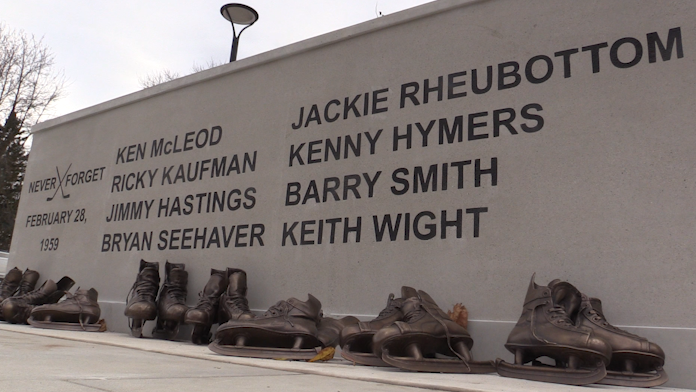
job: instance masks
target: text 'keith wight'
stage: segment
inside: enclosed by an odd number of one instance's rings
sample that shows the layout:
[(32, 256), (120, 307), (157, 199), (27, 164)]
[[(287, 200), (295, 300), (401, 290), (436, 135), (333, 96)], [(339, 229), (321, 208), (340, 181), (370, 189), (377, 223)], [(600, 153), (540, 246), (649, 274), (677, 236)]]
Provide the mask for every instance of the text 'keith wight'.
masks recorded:
[[(448, 239), (448, 228), (453, 228), (457, 239), (463, 238), (464, 218), (464, 213), (472, 216), (472, 237), (477, 239), (480, 235), (481, 221), (481, 214), (488, 212), (488, 207), (458, 209), (453, 212), (442, 210), (439, 218), (433, 211), (422, 211), (416, 214), (408, 213), (386, 214), (382, 216), (372, 215), (374, 239), (378, 243), (384, 240), (393, 241), (409, 241), (413, 238), (423, 241), (432, 240), (440, 233), (440, 239)], [(285, 246), (333, 244), (338, 241), (342, 243), (361, 242), (363, 228), (362, 217), (348, 218), (338, 218), (296, 221), (289, 224), (285, 221), (283, 228), (281, 245)]]
[(162, 186), (203, 180), (229, 176), (233, 174), (242, 174), (256, 171), (257, 150), (252, 153), (245, 152), (240, 163), (240, 158), (237, 154), (175, 165), (165, 166), (160, 173), (158, 168), (116, 175), (112, 179), (111, 193), (129, 191), (153, 187), (157, 184)]

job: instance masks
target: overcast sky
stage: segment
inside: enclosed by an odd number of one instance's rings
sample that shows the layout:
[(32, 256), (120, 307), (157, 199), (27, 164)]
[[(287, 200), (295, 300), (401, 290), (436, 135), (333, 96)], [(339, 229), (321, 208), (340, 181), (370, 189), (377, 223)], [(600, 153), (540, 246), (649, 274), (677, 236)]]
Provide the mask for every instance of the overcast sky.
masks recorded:
[[(41, 37), (54, 54), (58, 69), (63, 71), (68, 82), (65, 96), (43, 120), (72, 112), (140, 90), (140, 80), (165, 69), (184, 75), (191, 73), (194, 65), (205, 66), (208, 62), (226, 63), (229, 59), (232, 36), (231, 26), (221, 15), (219, 10), (226, 0), (127, 0), (111, 1), (89, 0), (0, 0), (0, 22), (8, 27)], [(426, 3), (433, 0), (246, 0), (241, 3), (252, 6), (259, 14), (259, 21), (244, 32), (239, 45), (238, 60), (286, 45), (376, 18), (379, 12), (386, 15)]]

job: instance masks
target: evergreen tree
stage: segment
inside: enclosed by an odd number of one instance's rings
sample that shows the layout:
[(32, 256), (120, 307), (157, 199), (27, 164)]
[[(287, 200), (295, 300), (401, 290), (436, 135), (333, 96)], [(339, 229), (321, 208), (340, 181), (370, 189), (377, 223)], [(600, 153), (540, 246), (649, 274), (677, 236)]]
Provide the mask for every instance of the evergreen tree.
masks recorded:
[(6, 146), (0, 153), (0, 250), (8, 250), (10, 247), (14, 223), (19, 202), (28, 155), (23, 145), (21, 138), (14, 137), (18, 132), (20, 125), (15, 112), (10, 112), (10, 114), (5, 122), (4, 126), (0, 126), (0, 146)]
[(53, 71), (54, 61), (52, 54), (41, 40), (28, 35), (23, 32), (11, 30), (0, 23), (0, 122), (0, 141), (0, 250), (9, 250), (28, 155), (24, 145), (29, 136), (27, 129), (40, 120), (49, 106), (60, 97), (63, 89), (64, 81), (62, 74)]

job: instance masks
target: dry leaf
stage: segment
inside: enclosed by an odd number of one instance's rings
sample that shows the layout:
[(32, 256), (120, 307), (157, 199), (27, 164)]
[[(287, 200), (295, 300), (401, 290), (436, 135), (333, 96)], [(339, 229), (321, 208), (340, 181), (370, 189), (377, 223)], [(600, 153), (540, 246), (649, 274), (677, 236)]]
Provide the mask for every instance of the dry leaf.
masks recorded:
[(107, 330), (107, 325), (104, 319), (100, 319), (98, 322), (98, 323), (100, 326), (98, 332), (106, 332)]
[(452, 311), (448, 311), (447, 313), (450, 318), (462, 327), (467, 328), (468, 322), (468, 312), (462, 303), (458, 303), (454, 305), (454, 306)]
[(333, 359), (335, 352), (335, 348), (333, 347), (327, 347), (323, 349), (316, 355), (316, 356), (308, 361), (309, 362), (326, 361)]

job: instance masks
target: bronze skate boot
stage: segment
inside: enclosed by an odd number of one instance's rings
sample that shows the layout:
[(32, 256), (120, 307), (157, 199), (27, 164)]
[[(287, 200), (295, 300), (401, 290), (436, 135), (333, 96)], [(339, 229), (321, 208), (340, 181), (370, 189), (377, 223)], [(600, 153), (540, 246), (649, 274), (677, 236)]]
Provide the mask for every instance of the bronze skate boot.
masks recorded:
[(6, 298), (13, 296), (17, 291), (20, 285), (23, 280), (23, 276), (22, 271), (15, 267), (6, 273), (5, 277), (0, 285), (0, 302)]
[(355, 316), (346, 316), (340, 319), (336, 319), (322, 316), (317, 326), (318, 331), (317, 336), (322, 343), (323, 347), (336, 347), (339, 343), (340, 334), (345, 328), (357, 324), (359, 321)]
[(31, 315), (27, 322), (31, 325), (40, 328), (64, 330), (97, 332), (101, 330), (102, 325), (98, 323), (100, 315), (100, 308), (98, 302), (98, 292), (93, 288), (87, 290), (79, 289), (73, 294), (66, 292), (66, 299), (58, 303), (38, 306), (31, 311)]
[(39, 288), (21, 296), (7, 298), (2, 303), (2, 310), (5, 320), (13, 324), (26, 324), (32, 310), (38, 305), (51, 304), (57, 303), (75, 283), (71, 278), (64, 276), (57, 283), (49, 279)]
[(188, 273), (183, 263), (169, 263), (168, 260), (165, 264), (165, 280), (160, 290), (157, 302), (157, 321), (152, 333), (153, 337), (160, 337), (169, 340), (173, 340), (178, 333), (180, 324), (183, 323), (188, 308), (185, 303), (187, 294)]
[(17, 291), (13, 296), (21, 296), (26, 294), (34, 290), (38, 281), (40, 277), (40, 273), (36, 271), (27, 268), (22, 275), (22, 278), (19, 284)]
[(426, 292), (419, 290), (418, 297), (409, 298), (404, 301), (402, 307), (404, 314), (403, 320), (381, 329), (374, 335), (372, 346), (375, 354), (388, 364), (406, 370), (428, 372), (453, 373), (488, 373), (495, 372), (495, 365), (493, 361), (473, 361), (470, 350), (473, 345), (473, 340), (466, 329), (453, 321), (439, 308), (435, 302)]
[(26, 294), (34, 290), (40, 276), (39, 272), (27, 268), (23, 273), (16, 267), (7, 273), (6, 277), (0, 285), (0, 302), (6, 298), (21, 296)]
[[(4, 280), (0, 284), (0, 302), (7, 298), (14, 296), (17, 292), (21, 282), (23, 281), (23, 276), (22, 271), (15, 267), (6, 273)], [(0, 311), (0, 321), (4, 321), (4, 317)]]
[(315, 357), (324, 347), (318, 336), (317, 324), (320, 320), (321, 302), (309, 293), (306, 303), (290, 297), (287, 301), (280, 301), (271, 307), (261, 316), (255, 318), (231, 320), (220, 326), (216, 333), (215, 339), (208, 347), (218, 354), (237, 356), (276, 359), (309, 360)]
[[(598, 382), (606, 376), (606, 365), (611, 357), (611, 347), (605, 340), (593, 333), (592, 329), (575, 325), (570, 317), (580, 309), (581, 293), (569, 283), (553, 280), (548, 287), (536, 285), (533, 274), (526, 296), (521, 317), (511, 332), (505, 345), (508, 350), (515, 355), (515, 364), (509, 364), (499, 359), (497, 363), (498, 372), (501, 376), (572, 385), (584, 385)], [(544, 365), (536, 359), (545, 356), (555, 360), (555, 366)], [(532, 362), (532, 366), (524, 366), (527, 362)]]
[(199, 299), (197, 305), (187, 311), (184, 320), (185, 324), (194, 324), (194, 327), (191, 338), (194, 344), (210, 344), (210, 330), (212, 325), (217, 322), (218, 309), (221, 295), (226, 291), (228, 284), (227, 271), (211, 269), (210, 277), (203, 290), (199, 294)]
[(642, 337), (629, 333), (610, 324), (603, 314), (601, 301), (597, 298), (589, 298), (583, 294), (581, 306), (577, 318), (576, 325), (591, 328), (595, 335), (607, 341), (612, 346), (612, 357), (607, 369), (607, 376), (598, 383), (603, 384), (633, 387), (652, 387), (661, 385), (668, 381), (668, 377), (663, 367), (665, 360), (665, 353), (657, 344), (653, 343)]
[(404, 316), (401, 308), (404, 301), (409, 298), (418, 296), (417, 291), (413, 288), (404, 285), (401, 289), (401, 298), (394, 298), (394, 294), (390, 294), (388, 298), (387, 305), (379, 314), (375, 319), (367, 322), (361, 322), (345, 327), (341, 332), (340, 339), (341, 353), (342, 357), (354, 363), (371, 366), (382, 366), (386, 367), (391, 365), (384, 362), (381, 358), (374, 355), (372, 345), (372, 341), (373, 337), (377, 331), (392, 324), (397, 321), (402, 321)]
[(256, 317), (250, 310), (247, 298), (247, 276), (244, 270), (233, 268), (227, 268), (228, 285), (226, 291), (222, 294), (220, 298), (218, 318), (219, 323), (223, 324), (231, 320), (238, 320), (242, 319), (247, 320)]
[(156, 299), (160, 283), (159, 262), (147, 262), (141, 259), (138, 274), (135, 281), (128, 294), (127, 302), (124, 314), (129, 318), (129, 326), (132, 336), (139, 338), (142, 337), (142, 329), (146, 320), (155, 320), (157, 313)]

